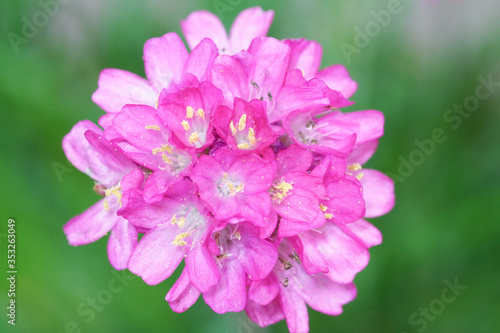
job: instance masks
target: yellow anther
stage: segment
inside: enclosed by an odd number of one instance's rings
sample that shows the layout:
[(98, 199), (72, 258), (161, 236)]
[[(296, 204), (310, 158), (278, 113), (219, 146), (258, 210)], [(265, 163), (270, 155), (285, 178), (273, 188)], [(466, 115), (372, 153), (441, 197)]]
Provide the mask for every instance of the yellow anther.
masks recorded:
[(149, 129), (157, 131), (160, 131), (160, 127), (157, 125), (149, 125), (145, 126), (145, 129)]
[(357, 171), (363, 168), (361, 166), (359, 163), (355, 163), (353, 164), (348, 166), (348, 169), (352, 171)]
[(167, 154), (163, 153), (162, 152), (162, 156), (161, 156), (163, 161), (167, 164), (173, 164), (173, 163), (170, 158), (169, 158)]
[(255, 131), (254, 130), (251, 126), (248, 131), (248, 133), (247, 138), (250, 143), (251, 145), (252, 143), (252, 145), (256, 143)]
[(183, 246), (187, 244), (187, 242), (183, 239), (186, 238), (190, 235), (189, 234), (184, 232), (177, 235), (172, 243), (174, 245), (179, 246)]
[(229, 124), (232, 133), (233, 135), (236, 134), (237, 130), (235, 126), (234, 125), (233, 121), (231, 119), (230, 124), (230, 126)]
[(326, 211), (328, 208), (322, 204), (320, 204), (320, 210), (324, 212), (326, 212)]
[(275, 185), (271, 188), (271, 196), (275, 202), (279, 203), (286, 197), (290, 194), (290, 192), (293, 188), (292, 184), (286, 182), (286, 181), (282, 180), (279, 184)]
[(241, 143), (237, 145), (237, 148), (240, 149), (244, 150), (248, 150), (252, 147), (247, 143)]
[(189, 119), (193, 117), (194, 113), (194, 109), (190, 106), (189, 105), (186, 109), (186, 117)]
[(186, 219), (185, 217), (180, 217), (179, 219), (174, 215), (171, 220), (171, 224), (173, 225), (177, 225), (176, 224), (180, 227), (184, 226)]
[(364, 177), (364, 173), (360, 172), (362, 173), (357, 174), (356, 177), (359, 181), (360, 180)]
[(153, 149), (152, 152), (155, 155), (159, 153), (168, 152), (168, 153), (172, 153), (172, 148), (167, 144), (166, 144), (161, 147)]
[(237, 240), (241, 240), (241, 235), (237, 230), (234, 234), (234, 238), (239, 239)]
[(199, 136), (198, 132), (194, 132), (190, 135), (189, 140), (188, 138), (190, 144), (194, 144), (199, 140)]
[(197, 110), (197, 115), (201, 118), (205, 118), (205, 114), (204, 110), (200, 108), (200, 109)]
[(247, 118), (246, 114), (243, 114), (240, 118), (239, 122), (238, 123), (238, 130), (241, 131), (244, 129), (245, 129), (246, 123), (246, 118)]
[[(121, 199), (123, 194), (122, 194), (120, 185), (115, 185), (105, 190), (105, 196), (108, 197), (114, 194), (121, 208), (122, 204)], [(108, 207), (109, 209), (109, 204)]]
[(107, 210), (109, 210), (109, 204), (105, 198), (103, 201), (103, 207)]
[(181, 123), (184, 129), (184, 130), (188, 131), (190, 128), (188, 121), (184, 120), (181, 122)]
[(333, 214), (331, 213), (325, 213), (324, 215), (326, 219), (331, 219), (333, 216)]

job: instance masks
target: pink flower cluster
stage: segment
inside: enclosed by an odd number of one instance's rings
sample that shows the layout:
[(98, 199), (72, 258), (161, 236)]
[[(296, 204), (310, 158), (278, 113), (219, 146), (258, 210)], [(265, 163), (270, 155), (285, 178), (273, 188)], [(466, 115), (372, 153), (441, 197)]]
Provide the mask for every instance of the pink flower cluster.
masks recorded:
[(320, 70), (322, 48), (317, 42), (299, 39), (281, 41), (266, 36), (274, 12), (251, 7), (238, 15), (228, 36), (219, 19), (206, 11), (194, 12), (181, 24), (191, 53), (175, 32), (148, 40), (144, 48), (146, 79), (122, 70), (108, 68), (102, 72), (93, 99), (106, 113), (99, 120), (100, 127), (89, 121), (80, 121), (63, 140), (64, 151), (74, 166), (95, 180), (94, 191), (103, 198), (83, 213), (71, 219), (63, 228), (71, 245), (81, 245), (96, 241), (111, 231), (108, 243), (109, 260), (115, 269), (128, 269), (152, 286), (168, 279), (184, 259), (185, 264), (181, 276), (165, 297), (175, 312), (186, 311), (202, 294), (206, 303), (217, 313), (246, 311), (250, 319), (264, 327), (286, 318), (290, 332), (308, 332), (307, 306), (330, 315), (340, 315), (343, 306), (357, 296), (353, 279), (368, 263), (370, 247), (381, 243), (381, 232), (362, 218), (379, 216), (391, 210), (394, 204), (393, 182), (379, 171), (361, 168), (373, 154), (383, 133), (384, 118), (381, 112), (373, 110), (343, 113), (339, 110), (354, 103), (348, 100), (358, 87), (342, 65), (336, 65)]

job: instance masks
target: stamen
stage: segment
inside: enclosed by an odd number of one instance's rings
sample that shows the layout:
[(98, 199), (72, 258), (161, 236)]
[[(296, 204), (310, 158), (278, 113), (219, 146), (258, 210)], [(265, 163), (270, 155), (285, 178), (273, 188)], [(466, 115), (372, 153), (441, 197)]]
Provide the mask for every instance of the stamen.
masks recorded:
[(184, 119), (181, 123), (182, 127), (183, 125), (184, 130), (188, 131), (190, 129), (189, 122), (185, 120)]
[(116, 197), (120, 207), (122, 206), (121, 198), (122, 198), (121, 186), (119, 185), (115, 185), (105, 190), (105, 196), (108, 197), (112, 195), (116, 195), (114, 196)]
[(359, 163), (355, 163), (353, 164), (348, 166), (348, 169), (352, 171), (357, 171), (363, 168), (361, 166)]
[(326, 211), (328, 208), (322, 204), (320, 204), (320, 210), (324, 212), (326, 212)]
[(324, 215), (326, 219), (331, 219), (333, 216), (333, 214), (331, 213), (325, 213)]
[(247, 140), (248, 138), (248, 140), (252, 145), (256, 143), (255, 131), (254, 130), (251, 126), (248, 131)]
[(238, 130), (240, 131), (244, 130), (246, 125), (246, 121), (247, 115), (245, 114), (243, 114), (240, 118), (238, 125)]
[(149, 129), (157, 131), (160, 131), (160, 127), (157, 125), (149, 125), (145, 126), (145, 129)]
[(204, 110), (200, 108), (200, 109), (197, 110), (197, 114), (199, 117), (204, 119), (205, 118), (205, 114)]
[(278, 203), (279, 203), (286, 197), (290, 194), (290, 192), (293, 188), (292, 184), (288, 183), (282, 179), (280, 183), (276, 185), (274, 185), (271, 189), (271, 196), (273, 200), (274, 201)]
[(165, 151), (171, 154), (172, 152), (172, 148), (167, 144), (166, 144), (162, 146), (163, 147), (153, 149), (152, 151), (153, 155), (155, 155), (161, 152), (165, 152)]
[(356, 176), (357, 179), (360, 180), (364, 177), (364, 173), (360, 172), (362, 173), (360, 173), (357, 175)]
[(188, 119), (192, 118), (194, 114), (194, 110), (193, 107), (189, 106), (186, 109), (186, 116)]
[(232, 133), (233, 135), (236, 134), (237, 130), (235, 126), (234, 125), (233, 121), (231, 119), (230, 126), (229, 124)]
[(190, 144), (194, 144), (199, 140), (199, 136), (198, 132), (194, 132), (190, 135), (189, 140), (188, 138)]

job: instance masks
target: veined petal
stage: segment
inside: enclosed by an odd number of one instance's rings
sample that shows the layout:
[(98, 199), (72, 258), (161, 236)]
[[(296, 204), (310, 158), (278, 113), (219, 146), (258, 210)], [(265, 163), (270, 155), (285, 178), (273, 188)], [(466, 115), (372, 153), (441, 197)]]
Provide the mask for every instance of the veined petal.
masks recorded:
[(366, 207), (366, 213), (365, 217), (371, 218), (383, 215), (391, 211), (395, 204), (394, 185), (394, 181), (383, 173), (376, 170), (368, 169), (363, 169), (359, 171), (360, 176), (362, 172), (361, 184), (363, 185), (363, 198), (365, 199)]
[(63, 229), (67, 237), (69, 244), (76, 246), (91, 243), (99, 239), (108, 233), (119, 221), (123, 219), (122, 217), (116, 215), (116, 209), (105, 209), (104, 198), (93, 205), (80, 215), (74, 217), (66, 223)]
[(276, 323), (286, 318), (282, 310), (279, 297), (276, 297), (273, 301), (266, 305), (261, 305), (249, 299), (246, 306), (245, 310), (249, 318), (256, 323), (261, 327), (265, 327)]
[(219, 270), (214, 259), (205, 245), (201, 243), (197, 243), (190, 251), (186, 258), (186, 268), (189, 274), (190, 280), (199, 292), (205, 292), (218, 283), (220, 278), (221, 278)]
[(308, 80), (315, 76), (321, 64), (322, 52), (322, 48), (320, 44), (315, 41), (311, 41), (304, 39), (291, 39), (285, 41), (291, 48), (291, 55), (290, 60), (289, 69), (292, 69), (296, 68), (301, 70), (303, 75), (306, 80)]
[(228, 49), (229, 43), (226, 31), (222, 23), (217, 16), (207, 11), (202, 10), (200, 11), (196, 11), (190, 14), (185, 20), (181, 21), (181, 27), (188, 44), (191, 49), (193, 49), (205, 38), (209, 38), (214, 41), (221, 53), (225, 53)]
[(134, 226), (123, 218), (121, 218), (112, 229), (111, 232), (107, 247), (108, 255), (111, 265), (118, 270), (126, 269), (128, 261), (137, 243), (138, 234)]
[(154, 107), (158, 97), (159, 90), (155, 91), (148, 81), (130, 72), (118, 69), (105, 69), (100, 74), (98, 84), (98, 88), (92, 96), (92, 100), (105, 111), (109, 113), (119, 113), (124, 105), (129, 104), (137, 104), (148, 105)]
[(245, 308), (247, 296), (246, 281), (246, 276), (243, 269), (235, 259), (222, 267), (221, 275), (219, 283), (203, 294), (205, 302), (217, 313), (222, 314), (230, 311), (233, 312), (237, 312), (241, 311)]
[(354, 94), (357, 89), (357, 83), (351, 79), (347, 70), (343, 65), (334, 65), (329, 67), (322, 70), (315, 75), (322, 80), (327, 84), (330, 89), (340, 91), (345, 98), (350, 98)]
[(242, 11), (235, 19), (231, 28), (229, 40), (230, 40), (231, 52), (233, 54), (247, 49), (254, 38), (266, 36), (273, 19), (274, 13), (273, 11), (264, 11), (259, 7), (254, 7)]
[(188, 250), (185, 246), (179, 246), (172, 243), (176, 237), (178, 229), (168, 223), (151, 230), (142, 237), (131, 256), (128, 263), (128, 267), (131, 272), (142, 277), (145, 282), (150, 285), (155, 285), (165, 280), (173, 273), (184, 257)]
[(200, 82), (204, 80), (208, 69), (218, 55), (218, 50), (216, 45), (211, 39), (205, 38), (192, 50), (185, 64), (184, 68), (183, 73), (190, 73), (196, 76)]
[(201, 293), (197, 290), (191, 282), (189, 278), (189, 274), (187, 273), (187, 269), (184, 269), (181, 275), (173, 286), (167, 294), (165, 300), (168, 301), (173, 311), (179, 313), (183, 312), (190, 308), (196, 301)]
[(182, 71), (184, 67), (185, 63), (188, 58), (188, 52), (179, 36), (175, 33), (167, 33), (164, 36), (150, 39), (145, 43), (144, 50), (144, 59), (146, 75), (155, 88), (156, 92), (160, 92), (163, 88), (167, 88), (171, 82), (180, 82)]

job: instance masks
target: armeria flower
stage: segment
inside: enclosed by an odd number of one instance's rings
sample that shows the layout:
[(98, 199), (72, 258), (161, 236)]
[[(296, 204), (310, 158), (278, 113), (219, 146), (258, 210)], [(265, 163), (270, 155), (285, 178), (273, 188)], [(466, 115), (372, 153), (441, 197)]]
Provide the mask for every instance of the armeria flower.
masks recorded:
[(63, 148), (68, 158), (73, 165), (96, 181), (93, 191), (105, 197), (79, 215), (73, 218), (64, 226), (64, 231), (71, 245), (83, 245), (96, 241), (112, 230), (108, 243), (108, 254), (112, 266), (120, 270), (126, 268), (128, 259), (137, 242), (137, 231), (128, 221), (117, 215), (118, 210), (126, 208), (129, 190), (138, 186), (143, 182), (144, 178), (143, 172), (131, 161), (114, 148), (103, 137), (102, 130), (90, 121), (81, 121), (74, 126), (70, 133), (66, 135), (63, 141)]
[(274, 12), (255, 7), (242, 12), (235, 20), (229, 38), (220, 22), (213, 14), (203, 11), (192, 13), (182, 24), (191, 52), (174, 32), (148, 40), (143, 48), (147, 80), (122, 70), (110, 69), (102, 71), (93, 100), (107, 112), (99, 121), (104, 130), (89, 121), (79, 122), (63, 140), (63, 149), (71, 162), (97, 182), (93, 190), (105, 197), (63, 227), (71, 245), (81, 245), (95, 241), (111, 230), (108, 248), (110, 263), (117, 269), (127, 268), (150, 285), (155, 285), (170, 277), (184, 260), (183, 272), (165, 297), (174, 312), (186, 312), (201, 296), (216, 313), (245, 310), (250, 318), (262, 327), (286, 319), (290, 332), (307, 332), (309, 328), (307, 306), (330, 315), (340, 315), (343, 305), (355, 299), (354, 277), (368, 264), (370, 247), (381, 243), (382, 237), (377, 228), (364, 219), (387, 214), (394, 205), (394, 184), (386, 175), (363, 166), (374, 153), (383, 134), (384, 118), (381, 112), (373, 110), (344, 113), (341, 109), (354, 103), (348, 100), (358, 87), (341, 64), (320, 70), (322, 48), (317, 42), (300, 39), (282, 41), (266, 36)]
[(175, 33), (169, 33), (161, 37), (153, 38), (147, 41), (144, 47), (144, 61), (147, 80), (127, 71), (116, 69), (104, 69), (99, 76), (98, 88), (92, 97), (93, 101), (108, 113), (100, 118), (99, 124), (106, 128), (112, 125), (112, 118), (121, 111), (122, 107), (128, 104), (140, 104), (154, 107), (158, 106), (158, 98), (161, 91), (173, 84), (179, 83), (185, 74), (189, 73), (195, 76), (200, 80), (204, 79), (208, 67), (218, 54), (217, 48), (212, 40), (204, 39), (189, 53), (179, 36)]
[(229, 150), (222, 148), (215, 152), (213, 156), (203, 155), (192, 171), (191, 178), (198, 187), (200, 197), (208, 206), (216, 219), (224, 221), (233, 218), (245, 219), (258, 226), (263, 226), (270, 210), (271, 198), (267, 191), (270, 187), (276, 170), (274, 164), (253, 153), (242, 156), (232, 154)]
[(260, 304), (254, 301), (249, 301), (246, 308), (246, 312), (250, 318), (261, 326), (267, 326), (285, 318), (290, 332), (309, 332), (307, 305), (316, 310), (331, 315), (339, 315), (342, 311), (342, 306), (356, 298), (356, 287), (352, 284), (338, 284), (322, 274), (308, 275), (302, 266), (301, 262), (287, 240), (280, 242), (279, 251), (279, 258), (269, 280), (274, 281), (269, 294), (276, 294), (276, 288), (278, 288), (276, 299), (267, 304)]
[(207, 11), (197, 11), (190, 14), (185, 20), (181, 21), (181, 27), (189, 45), (193, 49), (203, 38), (209, 38), (215, 42), (219, 50), (220, 54), (234, 54), (247, 49), (254, 38), (266, 36), (274, 15), (274, 11), (263, 11), (259, 6), (242, 11), (236, 18), (232, 25), (229, 38), (224, 27), (224, 26), (217, 16)]

